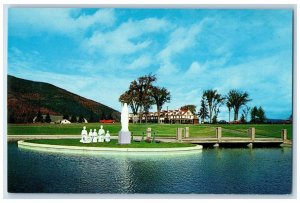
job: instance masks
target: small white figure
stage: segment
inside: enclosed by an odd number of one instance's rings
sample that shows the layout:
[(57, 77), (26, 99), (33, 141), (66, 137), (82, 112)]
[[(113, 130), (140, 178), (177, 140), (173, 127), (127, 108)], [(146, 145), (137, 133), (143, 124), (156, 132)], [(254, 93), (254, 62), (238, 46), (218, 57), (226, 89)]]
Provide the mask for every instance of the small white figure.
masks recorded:
[(86, 126), (84, 126), (82, 131), (81, 132), (81, 138), (80, 142), (85, 143), (86, 143), (88, 134), (86, 128)]
[(93, 134), (92, 129), (90, 129), (87, 142), (88, 143), (92, 142)]
[(96, 129), (94, 129), (92, 142), (97, 142), (97, 133)]
[(105, 142), (110, 142), (110, 135), (108, 129), (105, 135)]
[(105, 130), (104, 130), (102, 125), (101, 125), (99, 130), (98, 133), (98, 142), (104, 142), (104, 140)]

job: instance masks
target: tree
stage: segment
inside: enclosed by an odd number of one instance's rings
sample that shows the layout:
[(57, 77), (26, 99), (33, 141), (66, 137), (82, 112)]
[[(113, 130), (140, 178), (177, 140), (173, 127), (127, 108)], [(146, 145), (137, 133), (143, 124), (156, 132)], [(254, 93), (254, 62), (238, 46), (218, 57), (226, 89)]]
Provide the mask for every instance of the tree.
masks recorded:
[(77, 122), (77, 118), (76, 115), (72, 115), (71, 118), (71, 120), (69, 120), (73, 123), (76, 123)]
[(94, 114), (91, 110), (90, 112), (90, 116), (88, 121), (90, 122), (94, 122), (95, 121)]
[(69, 120), (69, 115), (68, 114), (64, 114), (63, 117), (63, 119), (65, 119)]
[(185, 105), (180, 108), (182, 110), (190, 110), (192, 114), (195, 114), (196, 112), (196, 106), (191, 104), (189, 105)]
[(245, 123), (246, 122), (245, 117), (245, 116), (246, 115), (242, 114), (240, 119), (241, 123)]
[(35, 122), (43, 122), (43, 117), (40, 111), (41, 110), (39, 110), (36, 117)]
[(50, 123), (52, 121), (48, 112), (46, 115), (45, 121), (46, 123)]
[(82, 114), (80, 114), (78, 121), (78, 123), (83, 123), (84, 122), (84, 118)]
[(217, 116), (215, 114), (212, 119), (212, 123), (215, 124), (217, 123)]
[(204, 96), (203, 96), (201, 100), (200, 110), (199, 112), (199, 116), (202, 122), (203, 124), (204, 122), (204, 120), (208, 117), (208, 113), (207, 104), (206, 104)]
[(260, 106), (257, 111), (257, 117), (258, 123), (264, 123), (266, 119), (265, 112), (261, 106)]
[(251, 123), (257, 123), (258, 122), (257, 118), (257, 114), (258, 110), (256, 106), (254, 106), (251, 110), (250, 115), (251, 113)]
[(12, 110), (13, 111), (9, 111), (8, 116), (8, 123), (15, 123), (16, 122), (15, 117), (14, 111)]
[(119, 101), (122, 103), (127, 103), (131, 108), (134, 115), (136, 115), (140, 110), (140, 123), (141, 121), (141, 116), (144, 109), (148, 109), (146, 108), (150, 105), (152, 105), (148, 103), (151, 102), (150, 95), (151, 90), (153, 86), (152, 83), (156, 81), (156, 76), (151, 74), (150, 74), (140, 77), (136, 80), (132, 81), (130, 85), (128, 90), (120, 96)]
[(243, 110), (244, 117), (245, 119), (245, 121), (246, 123), (248, 119), (248, 115), (250, 111), (250, 107), (246, 106)]
[(209, 115), (210, 123), (212, 123), (213, 116), (218, 114), (220, 105), (222, 105), (224, 100), (225, 99), (221, 96), (222, 95), (217, 93), (217, 90), (211, 90), (213, 89), (204, 91), (203, 96), (206, 100), (208, 105)]
[(236, 90), (230, 90), (228, 93), (227, 97), (227, 101), (229, 101), (230, 102), (232, 107), (234, 111), (234, 120), (238, 120), (238, 116), (239, 110), (242, 105), (246, 105), (247, 102), (251, 101), (247, 92), (243, 92)]
[(228, 121), (230, 124), (230, 117), (232, 105), (230, 101), (228, 100), (227, 99), (226, 105), (228, 109), (229, 113), (229, 121)]
[(165, 88), (163, 87), (164, 88), (157, 87), (153, 87), (151, 90), (151, 97), (153, 98), (157, 108), (158, 118), (158, 124), (160, 121), (160, 112), (162, 108), (162, 106), (166, 103), (170, 102), (171, 98), (170, 92)]
[[(148, 118), (149, 110), (150, 110), (152, 105), (155, 104), (154, 101), (155, 100), (150, 100), (152, 101), (148, 101), (148, 103), (144, 105), (143, 109), (144, 108), (145, 120), (146, 124), (148, 122)], [(148, 98), (151, 99), (151, 97)]]

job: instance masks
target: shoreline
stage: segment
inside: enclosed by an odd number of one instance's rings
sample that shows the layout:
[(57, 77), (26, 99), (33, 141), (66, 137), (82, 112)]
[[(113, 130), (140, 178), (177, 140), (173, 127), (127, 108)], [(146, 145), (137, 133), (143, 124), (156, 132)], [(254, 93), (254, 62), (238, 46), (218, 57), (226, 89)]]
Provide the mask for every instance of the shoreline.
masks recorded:
[(145, 155), (159, 154), (163, 155), (170, 154), (174, 154), (191, 152), (193, 153), (197, 152), (201, 152), (203, 148), (202, 145), (198, 145), (190, 147), (181, 147), (159, 148), (123, 148), (101, 147), (91, 147), (77, 146), (55, 145), (45, 144), (41, 144), (26, 142), (20, 139), (17, 143), (19, 148), (34, 150), (38, 151), (57, 152), (81, 153), (104, 154), (110, 153), (123, 154), (130, 154), (134, 155), (138, 154)]

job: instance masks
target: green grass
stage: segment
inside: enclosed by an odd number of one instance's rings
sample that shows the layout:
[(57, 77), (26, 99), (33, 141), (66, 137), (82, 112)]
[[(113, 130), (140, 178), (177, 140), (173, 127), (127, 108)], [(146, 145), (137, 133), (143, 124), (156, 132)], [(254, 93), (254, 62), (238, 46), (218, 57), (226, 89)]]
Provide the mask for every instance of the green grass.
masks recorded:
[(130, 144), (122, 145), (118, 144), (118, 141), (113, 139), (110, 142), (106, 143), (107, 142), (99, 143), (85, 143), (87, 144), (82, 143), (77, 139), (45, 139), (41, 140), (29, 140), (25, 142), (44, 144), (55, 145), (74, 146), (95, 147), (102, 147), (123, 148), (164, 148), (185, 147), (189, 147), (196, 146), (195, 144), (179, 143), (166, 143), (162, 142), (158, 143), (152, 142), (153, 143), (141, 142), (134, 142), (134, 141)]
[[(222, 127), (222, 136), (227, 137), (248, 137), (247, 132), (247, 128), (254, 127), (256, 130), (256, 137), (272, 137), (281, 138), (281, 129), (287, 129), (288, 133), (288, 139), (292, 139), (292, 124), (236, 124), (208, 125), (210, 124), (202, 125), (180, 124), (129, 124), (129, 129), (133, 134), (135, 136), (141, 136), (145, 132), (148, 127), (151, 127), (152, 129), (158, 137), (172, 137), (176, 136), (176, 128), (190, 127), (190, 137), (215, 137), (215, 127)], [(98, 130), (101, 124), (97, 123), (90, 123), (86, 124), (71, 124), (67, 125), (55, 124), (8, 124), (8, 135), (79, 135), (83, 126), (86, 126), (88, 130), (92, 128)], [(102, 124), (105, 130), (109, 130), (111, 135), (117, 135), (121, 128), (120, 122), (115, 124)]]

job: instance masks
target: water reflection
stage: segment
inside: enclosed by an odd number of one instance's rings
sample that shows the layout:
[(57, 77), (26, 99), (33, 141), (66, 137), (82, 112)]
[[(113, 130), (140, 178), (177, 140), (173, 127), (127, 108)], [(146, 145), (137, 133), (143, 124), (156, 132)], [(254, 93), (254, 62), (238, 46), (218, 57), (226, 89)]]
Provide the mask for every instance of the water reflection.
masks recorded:
[(24, 149), (18, 149), (15, 143), (10, 143), (8, 149), (8, 187), (11, 192), (82, 193), (169, 193), (232, 194), (285, 194), (291, 191), (292, 176), (291, 149), (250, 149), (246, 148), (242, 149), (203, 149), (202, 153), (190, 154), (175, 154), (171, 156), (140, 156), (108, 154), (97, 155), (85, 154), (72, 154), (49, 152), (44, 152), (32, 151)]

